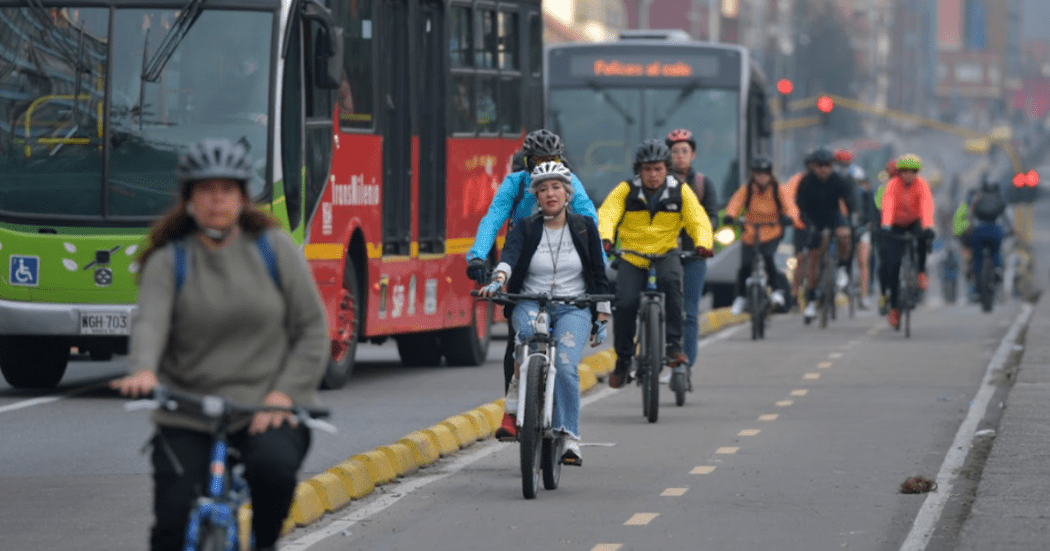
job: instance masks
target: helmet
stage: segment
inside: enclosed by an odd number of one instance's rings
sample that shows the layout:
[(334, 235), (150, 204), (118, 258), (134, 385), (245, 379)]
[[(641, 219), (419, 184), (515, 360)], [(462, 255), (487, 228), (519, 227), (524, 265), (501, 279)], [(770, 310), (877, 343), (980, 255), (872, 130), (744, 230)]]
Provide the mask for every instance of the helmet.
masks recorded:
[(888, 176), (893, 177), (897, 175), (897, 167), (895, 159), (891, 159), (887, 162), (886, 169)]
[(566, 166), (559, 162), (553, 161), (550, 161), (539, 164), (531, 173), (531, 179), (529, 187), (529, 194), (535, 194), (538, 190), (539, 184), (548, 180), (557, 180), (562, 182), (569, 198), (571, 199), (573, 192), (572, 179), (572, 175), (570, 171)]
[(834, 153), (834, 160), (840, 163), (847, 164), (852, 163), (854, 157), (853, 152), (847, 149), (837, 149)]
[(821, 145), (810, 154), (808, 162), (820, 164), (831, 164), (834, 160), (834, 155), (831, 150)]
[(858, 166), (854, 165), (849, 168), (849, 174), (854, 180), (858, 182), (863, 181), (867, 181), (867, 177), (864, 169)]
[(670, 148), (676, 143), (681, 142), (687, 142), (695, 152), (696, 147), (696, 143), (691, 132), (686, 129), (677, 129), (671, 131), (667, 136), (665, 140), (666, 145)]
[(634, 167), (635, 172), (639, 171), (642, 164), (663, 161), (669, 168), (670, 164), (670, 150), (664, 142), (656, 139), (650, 139), (643, 142), (636, 151)]
[(917, 155), (911, 154), (905, 154), (897, 159), (896, 164), (897, 171), (908, 169), (920, 171), (922, 167), (921, 159)]
[(539, 156), (562, 156), (564, 153), (564, 146), (562, 141), (558, 135), (546, 129), (542, 129), (531, 132), (527, 135), (524, 140), (522, 149), (528, 157)]
[(771, 173), (773, 168), (772, 160), (765, 156), (760, 155), (752, 158), (749, 162), (750, 171)]
[(228, 140), (208, 138), (187, 148), (179, 158), (177, 169), (177, 178), (183, 186), (184, 199), (189, 197), (189, 184), (197, 181), (209, 179), (226, 179), (238, 181), (245, 187), (254, 174), (252, 163), (245, 146), (240, 143), (232, 143)]

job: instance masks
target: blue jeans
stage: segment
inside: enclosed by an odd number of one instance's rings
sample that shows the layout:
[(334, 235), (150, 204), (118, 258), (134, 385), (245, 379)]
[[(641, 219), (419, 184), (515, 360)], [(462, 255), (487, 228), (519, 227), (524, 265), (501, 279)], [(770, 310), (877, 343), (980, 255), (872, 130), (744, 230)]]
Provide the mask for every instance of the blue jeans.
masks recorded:
[(993, 260), (996, 268), (1001, 267), (1001, 258), (1000, 253), (1001, 243), (1004, 237), (1004, 230), (997, 224), (992, 223), (990, 224), (980, 224), (973, 227), (971, 238), (971, 248), (973, 255), (973, 259), (972, 263), (974, 271), (975, 281), (980, 281), (980, 277), (983, 267), (984, 245), (991, 245)]
[(691, 258), (683, 260), (683, 303), (684, 315), (682, 333), (682, 343), (683, 351), (688, 359), (688, 365), (692, 366), (696, 361), (699, 333), (699, 302), (703, 292), (707, 265), (707, 258)]
[[(554, 402), (552, 424), (552, 430), (567, 433), (572, 439), (579, 439), (580, 398), (578, 365), (590, 336), (591, 314), (590, 309), (581, 309), (572, 305), (556, 304), (549, 308), (551, 335), (557, 339), (557, 355), (555, 365), (557, 371), (554, 390)], [(524, 342), (534, 334), (533, 322), (538, 312), (538, 304), (534, 301), (523, 301), (515, 306), (512, 315), (512, 323), (517, 335), (517, 343)], [(520, 390), (524, 393), (524, 381)]]

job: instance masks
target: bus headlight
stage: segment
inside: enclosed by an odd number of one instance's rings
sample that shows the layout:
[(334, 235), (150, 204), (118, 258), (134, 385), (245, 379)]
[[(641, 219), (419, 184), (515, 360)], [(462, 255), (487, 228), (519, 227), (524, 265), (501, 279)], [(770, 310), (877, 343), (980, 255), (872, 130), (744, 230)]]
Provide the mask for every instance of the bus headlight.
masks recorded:
[(714, 236), (715, 241), (723, 246), (728, 246), (734, 242), (736, 238), (736, 234), (732, 227), (723, 227), (717, 231)]

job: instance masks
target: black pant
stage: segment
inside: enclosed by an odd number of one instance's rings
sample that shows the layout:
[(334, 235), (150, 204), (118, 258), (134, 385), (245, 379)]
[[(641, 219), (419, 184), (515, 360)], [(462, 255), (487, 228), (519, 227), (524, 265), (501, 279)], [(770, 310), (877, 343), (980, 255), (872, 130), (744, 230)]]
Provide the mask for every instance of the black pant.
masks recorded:
[[(889, 293), (891, 308), (897, 308), (900, 278), (899, 274), (903, 256), (905, 254), (906, 242), (898, 239), (888, 237), (880, 240), (881, 251), (879, 260), (880, 286), (884, 294)], [(926, 260), (928, 244), (920, 237), (917, 243), (916, 262), (917, 272), (926, 272)], [(889, 232), (894, 235), (903, 235), (907, 233), (918, 234), (922, 230), (920, 222), (904, 227), (893, 226)]]
[[(614, 323), (614, 345), (618, 358), (629, 358), (634, 356), (635, 350), (636, 321), (642, 293), (646, 286), (648, 277), (648, 270), (638, 268), (626, 261), (621, 261), (619, 265), (616, 286), (615, 308), (613, 313)], [(657, 273), (657, 288), (665, 294), (665, 311), (667, 348), (668, 352), (681, 352), (683, 294), (682, 287), (683, 271), (680, 256), (673, 254), (656, 261)]]
[[(246, 429), (230, 435), (229, 444), (240, 451), (242, 461), (245, 466), (245, 478), (250, 488), (253, 514), (252, 527), (257, 547), (274, 546), (292, 503), (297, 482), (297, 473), (310, 443), (310, 432), (303, 426), (295, 428), (285, 425), (257, 435), (248, 435)], [(179, 551), (183, 549), (187, 520), (195, 499), (207, 490), (212, 442), (211, 436), (201, 432), (160, 426), (153, 442), (152, 458), (154, 469), (154, 507), (155, 523), (151, 533), (151, 550), (156, 551)], [(184, 472), (180, 477), (168, 454), (174, 454)]]
[(509, 388), (509, 384), (514, 374), (516, 339), (514, 329), (508, 316), (507, 322), (509, 331), (504, 359), (504, 371), (505, 379), (504, 394), (506, 394)]
[[(769, 284), (771, 288), (781, 290), (787, 293), (787, 279), (776, 269), (775, 260), (775, 254), (780, 242), (780, 238), (760, 243), (757, 251), (762, 255)], [(752, 272), (755, 254), (754, 246), (744, 245), (741, 251), (741, 264), (737, 276), (737, 296), (745, 296), (746, 288), (746, 280)]]

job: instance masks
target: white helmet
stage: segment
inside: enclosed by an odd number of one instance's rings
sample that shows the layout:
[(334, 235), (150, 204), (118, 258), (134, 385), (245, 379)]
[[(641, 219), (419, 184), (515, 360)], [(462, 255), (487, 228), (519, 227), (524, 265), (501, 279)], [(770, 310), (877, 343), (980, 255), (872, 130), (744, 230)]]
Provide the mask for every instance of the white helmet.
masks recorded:
[(866, 181), (867, 179), (865, 171), (860, 166), (854, 165), (849, 168), (849, 175), (856, 181)]
[(545, 181), (553, 179), (563, 182), (566, 191), (567, 199), (571, 201), (574, 189), (572, 183), (572, 173), (566, 166), (559, 162), (555, 161), (550, 161), (539, 164), (531, 173), (531, 179), (529, 189), (530, 194), (535, 195), (538, 191), (539, 184)]

